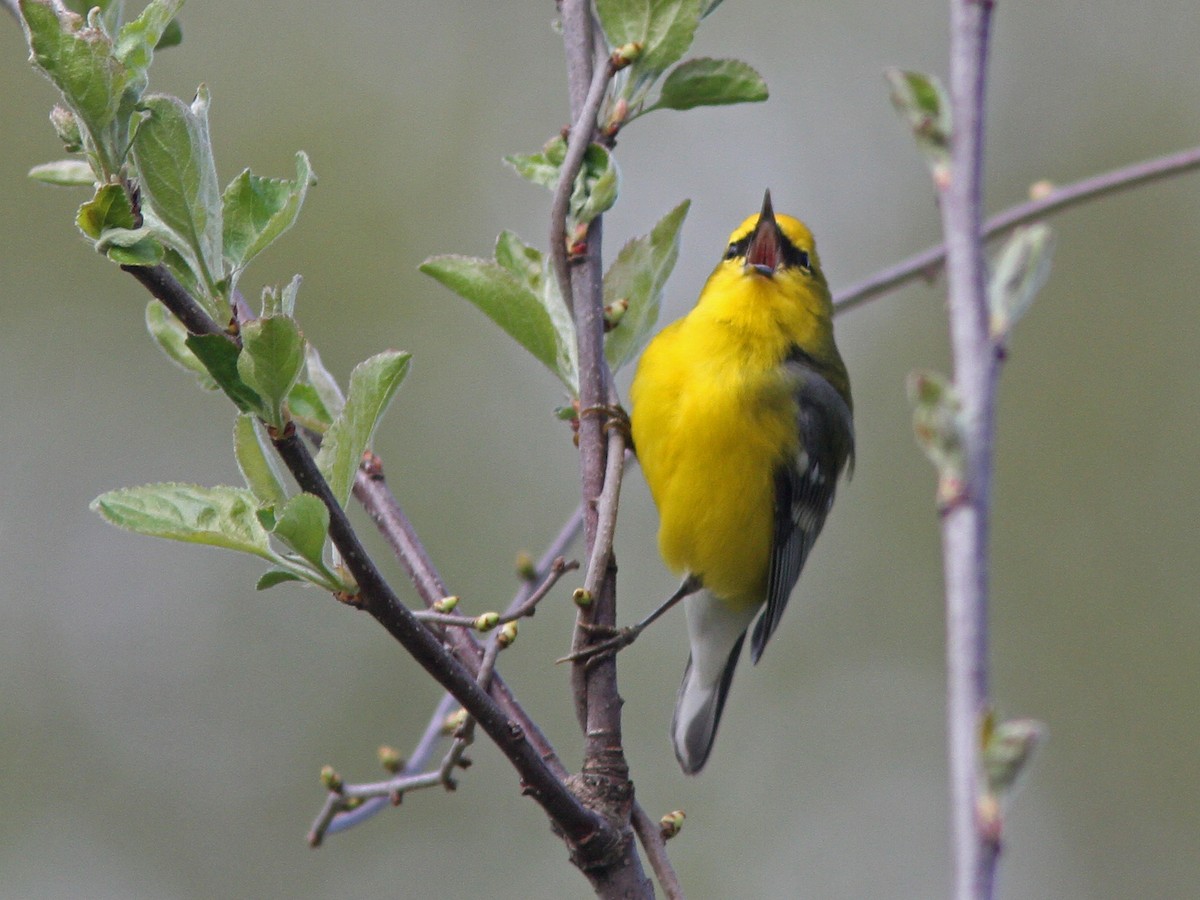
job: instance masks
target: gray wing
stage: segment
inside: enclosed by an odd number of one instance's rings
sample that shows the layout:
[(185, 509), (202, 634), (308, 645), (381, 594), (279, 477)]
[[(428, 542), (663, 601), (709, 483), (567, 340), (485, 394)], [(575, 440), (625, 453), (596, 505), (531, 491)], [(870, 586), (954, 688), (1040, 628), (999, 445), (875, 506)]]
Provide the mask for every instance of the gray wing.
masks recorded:
[(836, 484), (843, 468), (848, 462), (853, 466), (854, 440), (852, 414), (847, 402), (829, 382), (803, 359), (792, 359), (786, 364), (796, 377), (797, 421), (801, 451), (774, 472), (774, 527), (765, 610), (756, 623), (751, 644), (752, 661), (757, 662), (781, 618), (789, 597), (834, 500)]

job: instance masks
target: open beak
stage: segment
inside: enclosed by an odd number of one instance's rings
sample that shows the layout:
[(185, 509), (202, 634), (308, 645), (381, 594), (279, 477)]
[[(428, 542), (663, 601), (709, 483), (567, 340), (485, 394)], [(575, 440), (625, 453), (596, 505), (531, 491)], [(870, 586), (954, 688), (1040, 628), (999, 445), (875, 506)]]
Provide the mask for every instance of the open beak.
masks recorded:
[(746, 267), (752, 267), (764, 276), (772, 277), (778, 267), (781, 259), (780, 232), (774, 216), (769, 189), (765, 194), (761, 213), (746, 254)]

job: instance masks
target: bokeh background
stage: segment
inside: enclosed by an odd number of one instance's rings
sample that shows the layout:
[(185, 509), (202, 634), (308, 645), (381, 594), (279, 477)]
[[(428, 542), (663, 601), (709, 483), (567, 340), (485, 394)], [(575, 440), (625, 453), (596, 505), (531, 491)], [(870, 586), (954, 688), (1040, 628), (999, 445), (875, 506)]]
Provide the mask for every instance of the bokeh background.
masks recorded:
[[(329, 761), (351, 779), (374, 778), (376, 745), (412, 746), (438, 693), (375, 624), (315, 592), (286, 587), (255, 594), (256, 563), (218, 551), (153, 541), (112, 530), (86, 509), (103, 489), (149, 481), (235, 482), (228, 403), (198, 391), (150, 345), (141, 323), (146, 294), (79, 241), (71, 219), (83, 194), (28, 182), (28, 167), (62, 155), (46, 117), (55, 92), (28, 64), (20, 29), (0, 19), (0, 380), (0, 681), (0, 757), (6, 776), (0, 835), (0, 896), (17, 898), (408, 897), (586, 897), (590, 892), (497, 751), (481, 743), (457, 794), (423, 793), (314, 852), (303, 838), (322, 797), (316, 772)], [(205, 80), (222, 182), (243, 168), (290, 177), (294, 149), (307, 149), (320, 177), (295, 231), (248, 271), (247, 291), (303, 273), (300, 322), (338, 375), (386, 345), (412, 350), (416, 361), (376, 441), (392, 482), (451, 587), (476, 611), (507, 603), (517, 551), (538, 552), (575, 505), (576, 451), (551, 409), (563, 400), (553, 380), (468, 305), (414, 270), (434, 252), (486, 254), (503, 227), (543, 246), (548, 198), (502, 166), (501, 154), (534, 149), (566, 123), (563, 63), (551, 3), (242, 4), (210, 0), (185, 7), (185, 44), (157, 58), (152, 86), (187, 97)], [(995, 697), (1003, 713), (1042, 718), (1052, 731), (1011, 811), (1000, 884), (1005, 898), (1192, 897), (1200, 880), (1200, 589), (1199, 297), (1200, 176), (1190, 175), (1060, 216), (1054, 276), (1013, 339), (999, 407), (992, 626)], [(855, 381), (859, 460), (763, 664), (741, 668), (713, 760), (701, 778), (680, 776), (665, 734), (686, 648), (679, 620), (665, 621), (620, 658), (627, 745), (640, 800), (655, 815), (682, 806), (689, 819), (671, 854), (694, 898), (930, 898), (949, 887), (940, 560), (932, 471), (913, 444), (902, 381), (913, 367), (948, 368), (942, 287), (916, 285), (838, 319), (839, 340)], [(685, 196), (694, 200), (663, 319), (688, 310), (730, 231), (771, 186), (779, 209), (803, 215), (816, 231), (831, 283), (843, 286), (938, 240), (939, 222), (924, 167), (886, 100), (884, 66), (946, 71), (946, 3), (727, 2), (704, 24), (692, 54), (742, 57), (763, 71), (773, 95), (766, 105), (651, 115), (621, 137), (622, 198), (606, 223), (607, 256)], [(1035, 179), (1065, 182), (1194, 143), (1200, 133), (1200, 16), (1192, 0), (1158, 0), (1133, 15), (1117, 0), (998, 5), (991, 70), (987, 197), (992, 212), (1022, 199)], [(570, 578), (526, 627), (501, 668), (570, 763), (580, 756), (564, 670), (551, 662), (568, 645)], [(675, 585), (654, 552), (655, 516), (637, 473), (627, 480), (618, 539), (622, 620), (640, 617)]]

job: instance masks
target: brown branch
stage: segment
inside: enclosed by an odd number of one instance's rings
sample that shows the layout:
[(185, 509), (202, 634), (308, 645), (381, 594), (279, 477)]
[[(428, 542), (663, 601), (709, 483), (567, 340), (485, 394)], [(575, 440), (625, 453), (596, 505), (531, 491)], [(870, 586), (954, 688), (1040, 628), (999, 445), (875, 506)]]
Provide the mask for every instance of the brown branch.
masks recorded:
[(632, 816), (633, 827), (650, 863), (652, 869), (668, 900), (684, 900), (684, 892), (667, 854), (661, 824), (653, 820), (635, 800), (633, 805)]
[(526, 731), (483, 691), (468, 672), (400, 602), (366, 552), (308, 450), (292, 428), (272, 437), (273, 444), (302, 490), (323, 500), (330, 514), (330, 537), (360, 588), (363, 608), (388, 630), (423, 668), (450, 691), (509, 759), (521, 776), (524, 791), (532, 795), (572, 844), (572, 850), (586, 855), (593, 847), (607, 845), (615, 839), (610, 826), (580, 803), (542, 758), (526, 736)]
[(160, 264), (152, 267), (121, 265), (122, 270), (130, 274), (175, 315), (192, 334), (227, 334), (224, 328), (217, 324), (166, 267)]
[[(989, 239), (1024, 224), (1039, 220), (1092, 200), (1200, 168), (1200, 146), (1139, 162), (1050, 190), (1036, 199), (1015, 205), (987, 220), (982, 227), (983, 238)], [(931, 279), (943, 270), (946, 258), (946, 244), (940, 244), (925, 250), (835, 293), (834, 298), (835, 312), (842, 313), (918, 278)]]

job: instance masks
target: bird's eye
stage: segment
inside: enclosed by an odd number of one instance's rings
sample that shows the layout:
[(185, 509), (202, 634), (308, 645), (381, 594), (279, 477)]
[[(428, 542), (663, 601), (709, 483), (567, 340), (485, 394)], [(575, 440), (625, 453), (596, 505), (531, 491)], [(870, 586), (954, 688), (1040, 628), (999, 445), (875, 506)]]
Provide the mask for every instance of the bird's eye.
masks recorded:
[(808, 270), (811, 268), (810, 264), (809, 255), (806, 251), (798, 250), (797, 253), (797, 264), (803, 269)]
[(738, 246), (736, 243), (732, 243), (728, 246), (723, 259), (729, 260), (735, 258), (738, 254)]

